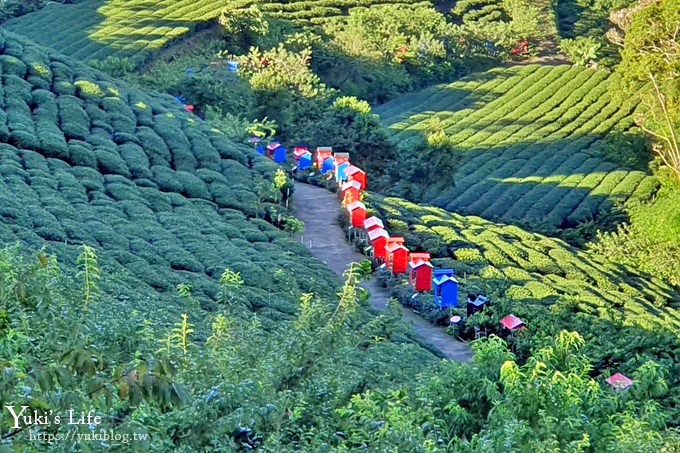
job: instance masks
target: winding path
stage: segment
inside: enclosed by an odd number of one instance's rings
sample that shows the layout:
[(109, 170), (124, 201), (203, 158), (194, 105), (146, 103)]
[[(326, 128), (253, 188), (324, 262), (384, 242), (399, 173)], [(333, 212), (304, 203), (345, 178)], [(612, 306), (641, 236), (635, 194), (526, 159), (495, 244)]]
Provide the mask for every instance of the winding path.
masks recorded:
[[(314, 256), (322, 261), (334, 272), (340, 277), (351, 262), (361, 261), (365, 257), (353, 249), (345, 240), (345, 234), (338, 224), (338, 220), (340, 213), (340, 204), (337, 199), (336, 195), (322, 188), (296, 182), (294, 196), (294, 215), (304, 222), (303, 241)], [(446, 358), (457, 361), (466, 362), (472, 358), (472, 351), (468, 345), (455, 339), (446, 333), (443, 328), (435, 326), (406, 308), (403, 308), (403, 318), (407, 323), (412, 325), (416, 333), (436, 347)], [(389, 298), (384, 289), (379, 286), (376, 280), (361, 283), (370, 293), (370, 301), (373, 306), (379, 309), (385, 309)]]

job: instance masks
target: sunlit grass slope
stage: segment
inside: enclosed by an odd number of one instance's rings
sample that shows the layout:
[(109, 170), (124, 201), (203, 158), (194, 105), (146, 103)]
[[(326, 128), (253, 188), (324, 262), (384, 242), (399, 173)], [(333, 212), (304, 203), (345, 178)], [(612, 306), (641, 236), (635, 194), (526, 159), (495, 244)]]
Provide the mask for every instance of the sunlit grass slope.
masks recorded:
[(608, 72), (573, 67), (528, 65), (493, 69), (447, 85), (439, 85), (400, 98), (375, 109), (391, 132), (394, 142), (406, 146), (422, 141), (433, 118), (439, 119), (454, 148), (462, 154), (452, 174), (434, 175), (435, 184), (424, 193), (425, 201), (449, 210), (509, 222), (539, 226), (549, 229), (573, 226), (632, 198), (647, 198), (657, 186), (657, 181), (642, 171), (629, 169), (603, 159), (607, 137), (615, 133), (622, 133), (633, 127), (632, 107), (614, 99), (608, 90)]
[(365, 7), (376, 4), (431, 5), (431, 2), (415, 0), (363, 0), (275, 1), (255, 2), (251, 0), (169, 0), (150, 1), (145, 0), (81, 0), (74, 4), (50, 4), (40, 11), (13, 19), (4, 24), (7, 29), (24, 35), (38, 43), (55, 49), (65, 54), (85, 61), (106, 59), (107, 57), (128, 58), (137, 63), (145, 61), (155, 52), (167, 45), (173, 40), (204, 26), (219, 16), (224, 9), (243, 9), (255, 5), (268, 16), (290, 20), (298, 26), (316, 25), (347, 15), (350, 8)]

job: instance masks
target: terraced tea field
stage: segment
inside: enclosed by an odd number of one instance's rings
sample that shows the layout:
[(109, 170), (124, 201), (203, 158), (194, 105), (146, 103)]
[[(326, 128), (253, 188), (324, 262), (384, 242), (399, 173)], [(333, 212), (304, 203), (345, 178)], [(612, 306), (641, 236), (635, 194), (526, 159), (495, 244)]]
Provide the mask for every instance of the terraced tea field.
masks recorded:
[[(124, 281), (127, 287), (165, 298), (161, 310), (173, 300), (178, 283), (192, 284), (194, 297), (209, 307), (220, 299), (220, 274), (228, 267), (240, 273), (247, 287), (242, 290), (248, 308), (277, 318), (291, 312), (291, 301), (275, 296), (298, 290), (326, 292), (320, 281), (336, 278), (294, 239), (257, 216), (256, 208), (272, 198), (257, 193), (256, 179), (268, 185), (277, 166), (249, 149), (238, 146), (182, 108), (170, 95), (150, 95), (109, 78), (0, 30), (0, 62), (3, 72), (0, 105), (0, 237), (3, 245), (21, 244), (33, 251), (44, 247), (66, 263), (74, 264), (82, 243), (96, 248), (111, 282)], [(111, 291), (124, 296), (129, 290)]]
[(320, 25), (347, 15), (352, 8), (367, 8), (371, 6), (387, 4), (403, 5), (403, 7), (416, 6), (432, 6), (432, 2), (420, 0), (306, 0), (298, 1), (292, 0), (286, 1), (266, 0), (262, 1), (254, 0), (231, 0), (229, 4), (229, 9), (244, 9), (256, 4), (260, 10), (273, 17), (289, 20), (299, 26)]
[(452, 10), (453, 14), (459, 17), (462, 22), (467, 23), (477, 22), (481, 25), (503, 19), (507, 19), (501, 1), (495, 0), (462, 0), (456, 1)]
[(102, 60), (108, 57), (129, 58), (138, 64), (144, 62), (155, 52), (167, 45), (173, 40), (206, 25), (210, 21), (217, 18), (225, 8), (240, 9), (256, 4), (264, 12), (271, 16), (288, 19), (298, 25), (315, 25), (347, 14), (350, 8), (388, 3), (401, 4), (432, 4), (431, 2), (416, 0), (339, 0), (264, 2), (249, 0), (219, 1), (211, 0), (83, 0), (69, 5), (51, 4), (39, 11), (6, 22), (3, 26), (9, 30), (23, 35), (42, 45), (53, 48), (64, 54), (87, 62), (94, 59)]
[(656, 189), (657, 181), (641, 171), (634, 171), (604, 160), (602, 156), (607, 134), (614, 128), (626, 130), (633, 126), (632, 106), (617, 104), (608, 91), (608, 73), (566, 66), (546, 66), (530, 65), (495, 69), (446, 85), (440, 85), (399, 98), (375, 109), (391, 133), (394, 142), (406, 146), (422, 141), (432, 118), (439, 119), (452, 143), (463, 155), (453, 174), (436, 177), (439, 188), (427, 190), (425, 201), (449, 210), (491, 219), (537, 226), (547, 230), (575, 225), (632, 198), (646, 198)]
[(205, 0), (163, 0), (157, 1), (135, 0), (85, 0), (72, 4), (65, 5), (51, 4), (39, 11), (11, 20), (4, 24), (5, 28), (24, 35), (42, 45), (53, 48), (67, 55), (86, 61), (108, 57), (127, 58), (143, 61), (151, 54), (175, 39), (218, 17), (225, 5), (223, 1)]
[(444, 267), (453, 267), (464, 286), (462, 293), (474, 291), (489, 291), (497, 298), (504, 298), (515, 303), (514, 309), (531, 316), (532, 306), (550, 306), (561, 300), (571, 300), (582, 313), (606, 319), (611, 316), (610, 309), (620, 313), (627, 321), (651, 330), (665, 328), (677, 333), (680, 328), (680, 299), (674, 290), (660, 279), (639, 273), (634, 269), (614, 264), (589, 252), (577, 249), (560, 240), (527, 231), (517, 226), (491, 222), (475, 216), (464, 216), (433, 207), (414, 204), (402, 199), (371, 194), (366, 200), (370, 208), (382, 219), (387, 219), (386, 226), (392, 235), (403, 235), (411, 250), (424, 249), (441, 259), (437, 263)]

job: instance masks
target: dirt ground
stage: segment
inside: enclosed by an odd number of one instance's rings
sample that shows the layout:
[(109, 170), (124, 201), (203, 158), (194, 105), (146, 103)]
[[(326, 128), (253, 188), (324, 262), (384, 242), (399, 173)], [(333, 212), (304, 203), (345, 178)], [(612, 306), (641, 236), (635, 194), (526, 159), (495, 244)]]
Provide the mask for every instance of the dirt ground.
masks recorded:
[[(361, 261), (365, 257), (353, 249), (345, 240), (345, 234), (338, 224), (338, 220), (340, 213), (340, 204), (335, 194), (321, 188), (306, 184), (296, 183), (294, 195), (294, 215), (305, 223), (301, 239), (314, 256), (323, 262), (340, 277), (351, 262)], [(438, 349), (449, 359), (462, 362), (468, 362), (472, 357), (471, 348), (465, 343), (459, 341), (447, 334), (443, 328), (433, 325), (407, 308), (403, 308), (403, 319), (414, 328), (415, 332)], [(387, 306), (388, 297), (384, 289), (374, 280), (361, 283), (371, 293), (370, 301), (373, 306), (379, 309), (383, 309)]]

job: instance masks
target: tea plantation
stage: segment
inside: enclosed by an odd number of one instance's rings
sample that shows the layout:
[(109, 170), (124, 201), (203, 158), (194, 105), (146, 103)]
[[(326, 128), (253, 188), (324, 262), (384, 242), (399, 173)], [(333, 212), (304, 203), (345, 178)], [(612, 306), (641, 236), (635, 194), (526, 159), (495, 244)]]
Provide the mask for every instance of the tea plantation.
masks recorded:
[[(0, 29), (0, 65), (2, 69), (0, 124), (0, 233), (2, 246), (13, 246), (0, 251), (0, 295), (3, 333), (11, 324), (18, 327), (0, 351), (4, 367), (0, 396), (5, 404), (23, 403), (25, 392), (31, 392), (30, 408), (52, 408), (56, 413), (83, 404), (124, 423), (126, 431), (143, 432), (177, 425), (162, 414), (181, 402), (189, 403), (191, 392), (222, 394), (217, 389), (228, 381), (230, 388), (242, 388), (227, 408), (210, 407), (211, 417), (223, 418), (221, 447), (229, 451), (237, 445), (229, 435), (254, 416), (233, 410), (247, 406), (256, 412), (299, 393), (296, 398), (306, 398), (308, 379), (338, 396), (336, 406), (350, 396), (346, 388), (377, 384), (401, 379), (402, 367), (391, 367), (394, 357), (409, 356), (415, 371), (436, 357), (410, 340), (407, 328), (398, 335), (400, 345), (390, 342), (347, 354), (341, 326), (316, 354), (311, 340), (303, 340), (311, 350), (301, 355), (292, 324), (299, 316), (301, 296), (313, 316), (296, 324), (300, 334), (314, 324), (327, 322), (340, 281), (291, 236), (261, 218), (263, 210), (277, 206), (269, 188), (276, 165), (250, 149), (234, 143), (187, 111), (171, 95), (147, 94)], [(167, 432), (135, 447), (165, 452), (181, 441)], [(379, 336), (381, 317), (369, 325), (366, 311), (355, 312), (366, 334), (351, 330), (354, 339)], [(326, 359), (341, 366), (344, 378), (322, 385)], [(208, 358), (206, 343), (217, 344), (216, 355), (234, 354), (227, 365), (235, 374), (225, 379), (226, 363), (216, 366), (217, 357)], [(28, 436), (12, 438), (15, 448), (63, 448), (30, 441)], [(316, 365), (298, 376), (293, 355), (304, 361), (314, 358)], [(272, 372), (265, 384), (252, 385), (252, 368), (261, 378)], [(4, 419), (3, 436), (14, 437), (11, 419)], [(125, 417), (134, 409), (138, 417), (155, 418), (141, 423)], [(83, 254), (83, 245), (92, 247), (97, 256)], [(400, 330), (396, 317), (388, 323)], [(196, 447), (208, 441), (195, 438)], [(192, 403), (185, 410), (198, 410)]]
[(507, 222), (512, 222), (550, 229), (569, 227), (593, 218), (600, 212), (634, 199), (647, 199), (659, 184), (643, 171), (630, 169), (605, 159), (608, 135), (627, 131), (633, 126), (632, 107), (614, 99), (607, 89), (608, 81), (607, 72), (565, 66), (547, 66), (529, 65), (493, 69), (447, 85), (440, 85), (417, 92), (380, 106), (376, 110), (391, 133), (392, 140), (405, 150), (423, 140), (434, 118), (439, 120), (452, 146), (462, 157), (454, 163), (454, 174), (438, 175), (423, 196), (425, 201), (449, 210)]
[[(193, 284), (196, 297), (214, 299), (218, 290), (216, 279), (227, 266), (241, 273), (253, 293), (248, 299), (254, 309), (271, 303), (268, 292), (280, 290), (291, 282), (291, 274), (305, 275), (300, 281), (306, 291), (320, 288), (317, 284), (330, 276), (321, 265), (310, 258), (305, 263), (298, 258), (305, 250), (265, 221), (254, 218), (258, 203), (268, 201), (256, 193), (255, 175), (269, 178), (275, 169), (272, 163), (233, 143), (186, 111), (170, 96), (148, 95), (17, 38), (3, 35), (1, 62), (3, 71), (2, 152), (2, 239), (7, 245), (19, 240), (35, 249), (44, 246), (76, 251), (77, 245), (88, 244), (107, 251), (102, 257), (117, 264), (151, 288), (165, 292), (184, 282)], [(276, 279), (272, 270), (280, 269), (285, 273)]]
[(4, 25), (8, 30), (24, 35), (38, 43), (52, 48), (64, 54), (84, 61), (103, 60), (108, 57), (129, 59), (136, 64), (146, 61), (157, 51), (167, 46), (174, 40), (198, 29), (207, 27), (219, 17), (223, 10), (239, 10), (257, 4), (261, 11), (273, 17), (283, 18), (302, 26), (323, 23), (328, 20), (347, 14), (350, 8), (386, 3), (410, 5), (432, 5), (429, 1), (406, 0), (327, 0), (319, 1), (255, 2), (248, 0), (217, 2), (210, 0), (166, 0), (150, 2), (141, 0), (116, 0), (112, 1), (94, 0), (83, 0), (73, 4), (62, 5), (52, 4), (37, 12), (7, 21)]
[[(653, 134), (677, 126), (677, 74), (677, 37), (659, 36), (680, 26), (680, 0), (658, 0), (616, 32), (625, 51), (603, 42), (612, 9), (633, 4), (633, 0), (463, 0), (444, 3), (418, 0), (61, 0), (53, 2), (0, 1), (2, 17), (15, 16), (0, 27), (0, 371), (0, 451), (421, 452), (677, 452), (680, 441), (680, 301), (676, 276), (680, 220), (674, 201), (680, 192), (674, 135), (665, 150), (642, 132), (640, 117)], [(403, 236), (410, 252), (430, 252), (434, 268), (454, 268), (457, 281), (445, 280), (459, 306), (435, 305), (432, 291), (415, 292), (405, 276), (378, 261), (351, 264), (341, 280), (303, 246), (291, 208), (317, 199), (295, 192), (290, 176), (338, 190), (333, 175), (276, 164), (252, 150), (253, 134), (264, 144), (277, 139), (289, 149), (298, 141), (350, 153), (351, 163), (366, 170), (370, 191), (358, 195), (391, 236)], [(475, 356), (469, 363), (446, 360), (401, 318), (408, 308), (437, 325), (422, 335), (446, 342), (448, 334), (469, 342)], [(336, 202), (306, 226), (337, 239), (328, 256), (357, 256), (351, 246), (369, 253), (363, 229), (348, 228), (351, 244), (322, 229), (335, 219)], [(101, 416), (100, 422), (72, 427), (13, 420), (8, 405), (52, 418), (72, 411)], [(466, 299), (487, 295), (484, 311), (467, 314)], [(665, 98), (650, 91), (648, 69), (657, 71)], [(383, 311), (370, 309), (369, 294), (391, 297)], [(522, 318), (523, 328), (503, 327), (500, 320), (510, 313)], [(611, 383), (617, 372), (631, 379), (626, 389)], [(413, 265), (429, 280), (427, 262)], [(130, 437), (92, 438), (101, 431)], [(219, 63), (226, 59), (239, 61), (237, 70)], [(647, 29), (648, 19), (669, 26)], [(667, 51), (655, 61), (657, 43)]]
[[(528, 333), (517, 337), (516, 351), (520, 351), (543, 336), (562, 329), (575, 330), (584, 335), (589, 344), (588, 353), (597, 364), (597, 373), (617, 369), (632, 373), (639, 364), (642, 356), (650, 357), (670, 367), (676, 387), (680, 382), (680, 364), (674, 359), (680, 351), (680, 296), (674, 288), (652, 275), (641, 273), (632, 268), (615, 264), (590, 252), (577, 249), (560, 240), (527, 231), (516, 226), (491, 222), (475, 216), (465, 216), (434, 207), (416, 204), (399, 198), (371, 195), (366, 197), (367, 204), (375, 215), (386, 220), (386, 227), (392, 235), (403, 235), (411, 251), (426, 250), (432, 253), (436, 266), (453, 268), (461, 285), (458, 304), (464, 307), (466, 293), (485, 293), (492, 299), (493, 317), (481, 316), (477, 325), (488, 332), (503, 333), (498, 324), (499, 319), (513, 312), (529, 325)], [(664, 404), (673, 406), (680, 396), (677, 390)], [(435, 309), (431, 299), (426, 299), (423, 306)]]

